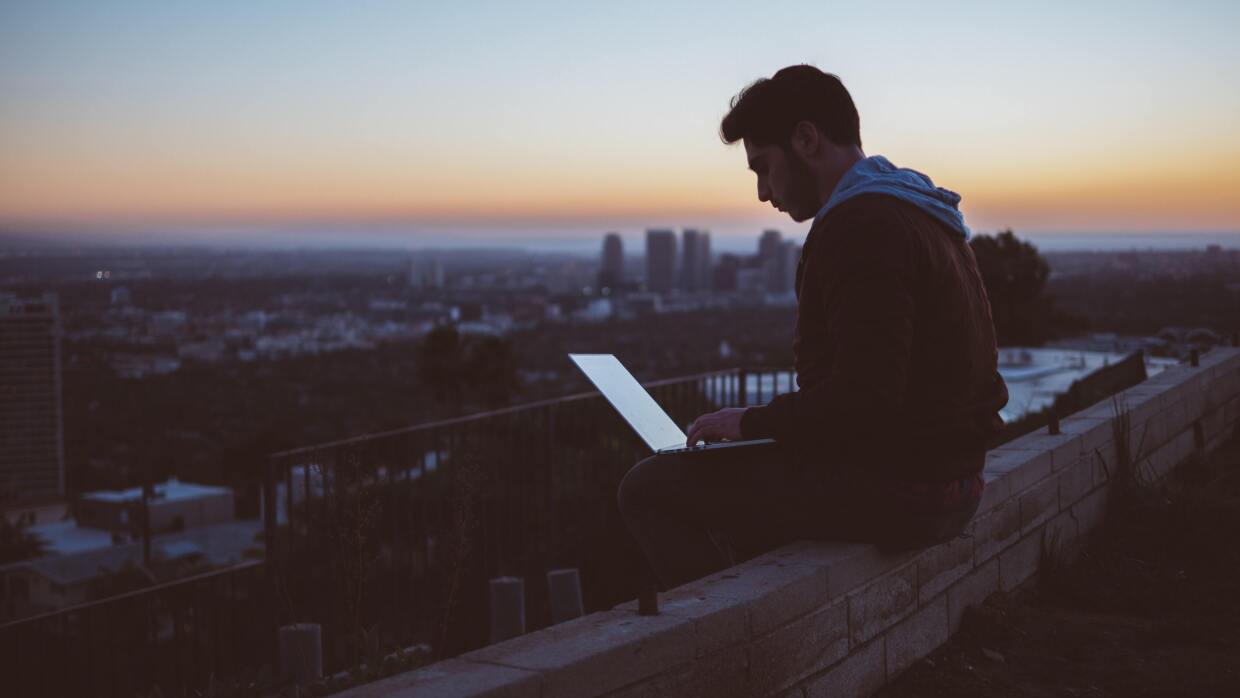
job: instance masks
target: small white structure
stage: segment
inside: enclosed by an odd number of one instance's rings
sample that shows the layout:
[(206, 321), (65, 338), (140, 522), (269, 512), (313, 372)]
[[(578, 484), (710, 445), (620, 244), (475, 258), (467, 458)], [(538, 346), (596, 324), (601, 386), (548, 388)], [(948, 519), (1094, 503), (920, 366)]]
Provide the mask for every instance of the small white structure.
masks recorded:
[[(1057, 396), (1067, 392), (1073, 383), (1105, 367), (1123, 360), (1128, 354), (1116, 352), (1088, 351), (1054, 348), (1016, 347), (1000, 347), (999, 352), (999, 371), (1005, 381), (1009, 394), (1009, 401), (999, 414), (1007, 424), (1017, 420), (1025, 415), (1052, 406)], [(1145, 355), (1146, 376), (1154, 376), (1168, 366), (1178, 364), (1176, 360), (1153, 357)]]
[[(154, 485), (152, 496), (148, 502), (151, 532), (197, 527), (231, 521), (234, 517), (234, 499), (232, 490), (225, 487), (185, 483), (173, 478), (164, 483)], [(81, 495), (78, 502), (77, 521), (79, 527), (87, 527), (117, 532), (132, 532), (139, 521), (142, 498), (142, 488), (137, 487), (119, 491), (99, 491)]]

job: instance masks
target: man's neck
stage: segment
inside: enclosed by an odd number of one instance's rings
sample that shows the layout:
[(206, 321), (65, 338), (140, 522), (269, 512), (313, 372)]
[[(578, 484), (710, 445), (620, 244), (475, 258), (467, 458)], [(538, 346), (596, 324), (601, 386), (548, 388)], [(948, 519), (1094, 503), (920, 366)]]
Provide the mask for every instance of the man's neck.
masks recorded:
[(845, 173), (859, 161), (866, 158), (864, 151), (858, 146), (850, 146), (838, 151), (840, 155), (832, 162), (830, 167), (819, 180), (818, 192), (819, 196), (818, 209), (822, 208), (830, 198)]

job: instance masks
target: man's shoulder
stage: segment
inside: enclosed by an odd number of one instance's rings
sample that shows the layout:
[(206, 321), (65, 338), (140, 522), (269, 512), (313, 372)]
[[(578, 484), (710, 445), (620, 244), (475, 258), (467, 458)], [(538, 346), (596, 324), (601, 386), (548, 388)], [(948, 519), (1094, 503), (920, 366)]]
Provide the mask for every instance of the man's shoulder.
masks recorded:
[(914, 204), (892, 194), (880, 192), (866, 192), (852, 197), (834, 207), (814, 224), (813, 228), (831, 232), (839, 231), (861, 225), (880, 225), (885, 227), (912, 228), (926, 222), (933, 221), (933, 217)]
[(826, 253), (830, 250), (877, 247), (887, 248), (912, 244), (925, 226), (935, 224), (931, 216), (914, 205), (893, 195), (881, 193), (864, 193), (851, 198), (834, 207), (811, 227), (810, 234), (819, 253)]

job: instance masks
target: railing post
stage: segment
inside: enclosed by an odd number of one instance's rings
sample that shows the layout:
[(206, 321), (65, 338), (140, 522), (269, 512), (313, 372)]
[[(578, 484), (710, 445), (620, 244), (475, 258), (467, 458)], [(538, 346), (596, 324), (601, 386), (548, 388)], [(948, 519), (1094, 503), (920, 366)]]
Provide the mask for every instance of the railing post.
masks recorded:
[(525, 634), (524, 582), (522, 578), (512, 577), (498, 577), (490, 580), (490, 640), (492, 644)]
[(647, 582), (640, 592), (638, 600), (638, 614), (645, 616), (659, 615), (658, 604), (658, 592), (657, 588), (653, 582)]
[(738, 376), (739, 382), (738, 386), (739, 400), (739, 406), (743, 407), (748, 405), (748, 398), (747, 381), (748, 373), (746, 368), (740, 368)]
[(577, 568), (568, 568), (548, 571), (547, 578), (552, 621), (553, 625), (584, 615), (582, 592)]
[[(267, 658), (274, 668), (279, 666), (279, 649), (277, 631), (279, 620), (279, 599), (278, 576), (282, 570), (278, 558), (277, 528), (278, 524), (277, 510), (276, 473), (278, 462), (276, 458), (268, 458), (266, 462), (263, 497), (264, 539), (265, 550), (264, 571), (264, 584), (267, 598), (268, 618), (269, 624), (264, 628), (260, 622), (261, 631), (266, 638)], [(289, 521), (291, 526), (291, 509)]]
[(299, 686), (321, 678), (323, 674), (322, 632), (320, 624), (310, 623), (297, 623), (280, 627), (279, 633), (280, 654), (283, 676)]
[(275, 479), (276, 460), (270, 457), (266, 462), (263, 495), (264, 542), (266, 550), (265, 555), (268, 562), (273, 561), (276, 544), (275, 540), (277, 521), (276, 511), (277, 501), (275, 490)]

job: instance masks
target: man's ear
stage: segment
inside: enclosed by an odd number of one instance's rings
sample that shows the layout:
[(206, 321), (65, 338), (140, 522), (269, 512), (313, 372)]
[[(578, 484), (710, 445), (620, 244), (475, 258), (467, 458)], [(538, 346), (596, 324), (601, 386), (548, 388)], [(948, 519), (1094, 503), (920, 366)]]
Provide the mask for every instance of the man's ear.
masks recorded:
[(818, 154), (821, 142), (821, 135), (815, 125), (810, 122), (804, 120), (797, 123), (791, 135), (791, 148), (806, 160)]

